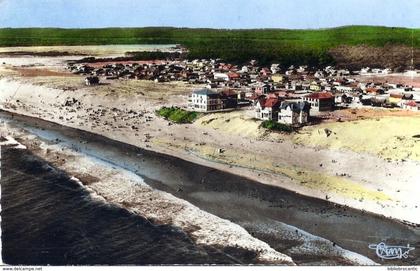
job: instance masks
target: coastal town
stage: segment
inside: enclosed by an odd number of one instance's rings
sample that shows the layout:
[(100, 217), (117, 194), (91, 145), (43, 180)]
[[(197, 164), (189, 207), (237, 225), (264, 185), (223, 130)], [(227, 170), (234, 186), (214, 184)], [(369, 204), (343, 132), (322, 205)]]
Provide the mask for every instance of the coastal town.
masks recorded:
[[(418, 197), (412, 196), (418, 185), (418, 162), (420, 158), (418, 96), (420, 84), (418, 70), (360, 69), (354, 70), (330, 66), (325, 67), (264, 65), (251, 60), (243, 65), (234, 65), (221, 60), (117, 60), (116, 55), (126, 59), (126, 52), (137, 48), (122, 46), (105, 47), (98, 46), (94, 48), (97, 59), (74, 55), (35, 57), (41, 49), (44, 55), (62, 51), (92, 52), (80, 47), (46, 47), (18, 55), (13, 47), (6, 49), (0, 61), (0, 97), (2, 144), (18, 147), (17, 142), (26, 148), (25, 153), (9, 153), (7, 162), (27, 165), (24, 170), (33, 175), (33, 165), (40, 168), (49, 183), (49, 173), (65, 171), (70, 175), (62, 180), (67, 184), (80, 181), (92, 194), (161, 225), (175, 221), (175, 225), (203, 243), (231, 248), (236, 246), (277, 263), (292, 262), (277, 252), (291, 255), (296, 264), (316, 264), (321, 250), (324, 263), (374, 263), (375, 255), (367, 245), (377, 241), (375, 223), (382, 231), (396, 226), (394, 221), (401, 221), (398, 227), (410, 238), (418, 238), (413, 229), (420, 222), (414, 210), (419, 206)], [(355, 221), (363, 226), (363, 234), (356, 236), (351, 232)], [(184, 207), (185, 203), (194, 205), (204, 212)], [(181, 219), (178, 215), (180, 209), (186, 210)], [(352, 250), (362, 255), (353, 259)], [(306, 250), (307, 246), (317, 247), (313, 252)], [(37, 156), (46, 162), (33, 162)], [(168, 193), (176, 197), (168, 200)], [(404, 236), (398, 242), (407, 242)], [(155, 188), (158, 194), (150, 194)], [(178, 199), (185, 201), (179, 206)]]
[[(191, 111), (212, 113), (217, 112), (231, 111), (244, 107), (253, 107), (255, 118), (266, 121), (272, 121), (296, 127), (303, 126), (316, 120), (332, 117), (327, 114), (337, 108), (389, 108), (416, 111), (420, 110), (420, 90), (411, 85), (389, 82), (380, 82), (360, 80), (363, 76), (373, 78), (377, 75), (387, 75), (392, 73), (392, 69), (364, 68), (357, 70), (340, 69), (330, 66), (321, 69), (305, 66), (282, 68), (280, 64), (273, 64), (268, 67), (259, 66), (257, 61), (253, 60), (243, 66), (225, 63), (221, 60), (197, 60), (169, 61), (162, 60), (156, 61), (124, 63), (109, 63), (103, 66), (99, 61), (95, 65), (70, 63), (67, 69), (76, 74), (88, 75), (85, 80), (87, 85), (98, 85), (100, 80), (151, 80), (157, 83), (180, 81), (189, 84), (196, 84), (201, 86), (193, 91), (186, 102), (184, 108)], [(410, 76), (418, 75), (416, 71), (411, 70), (404, 72)]]

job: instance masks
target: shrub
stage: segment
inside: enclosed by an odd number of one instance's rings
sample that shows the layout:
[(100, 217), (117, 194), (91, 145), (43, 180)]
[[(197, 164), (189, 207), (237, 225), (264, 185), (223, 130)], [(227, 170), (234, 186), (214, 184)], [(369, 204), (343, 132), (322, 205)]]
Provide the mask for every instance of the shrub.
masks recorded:
[(195, 112), (187, 111), (177, 107), (163, 107), (156, 111), (157, 115), (161, 116), (176, 123), (192, 123), (198, 116), (199, 115)]
[(261, 125), (262, 127), (270, 130), (279, 131), (289, 133), (293, 132), (294, 128), (290, 126), (285, 124), (279, 123), (275, 121), (271, 120), (265, 120), (267, 121), (263, 121)]

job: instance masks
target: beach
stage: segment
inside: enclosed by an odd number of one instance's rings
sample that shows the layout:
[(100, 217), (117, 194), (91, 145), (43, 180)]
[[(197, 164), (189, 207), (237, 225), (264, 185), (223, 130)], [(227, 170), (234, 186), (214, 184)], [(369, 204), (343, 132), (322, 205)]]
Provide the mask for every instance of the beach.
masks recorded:
[[(179, 82), (159, 83), (141, 80), (102, 80), (98, 86), (86, 86), (82, 76), (72, 74), (66, 68), (66, 61), (78, 58), (73, 56), (46, 57), (14, 56), (6, 54), (0, 58), (0, 109), (5, 110), (2, 133), (13, 135), (31, 150), (37, 156), (70, 175), (95, 197), (153, 221), (160, 225), (172, 225), (182, 230), (196, 245), (227, 248), (239, 247), (227, 255), (238, 255), (233, 261), (244, 263), (305, 264), (373, 264), (374, 251), (369, 251), (367, 242), (380, 242), (389, 235), (387, 228), (398, 234), (399, 241), (412, 240), (418, 244), (418, 207), (420, 202), (417, 196), (419, 164), (418, 154), (415, 125), (420, 117), (418, 113), (387, 110), (378, 111), (370, 110), (353, 114), (350, 109), (336, 112), (345, 122), (329, 122), (307, 127), (293, 134), (270, 132), (260, 127), (260, 122), (254, 119), (252, 108), (243, 108), (234, 112), (203, 114), (191, 124), (176, 124), (157, 116), (154, 112), (163, 106), (178, 106), (185, 109), (187, 98), (191, 91), (202, 86)], [(355, 241), (338, 244), (330, 240), (355, 239), (355, 233), (337, 235), (341, 227), (361, 223), (365, 215), (372, 217), (367, 228), (387, 220), (387, 226), (379, 232), (365, 232), (359, 236), (360, 244)], [(364, 133), (377, 123), (381, 124), (370, 136), (374, 136), (382, 129), (393, 126), (395, 130), (386, 139), (399, 147), (382, 150), (383, 141), (363, 140)], [(226, 257), (209, 253), (205, 258), (197, 258), (198, 262), (230, 262)], [(99, 134), (98, 142), (102, 154), (88, 150), (96, 144), (85, 141)], [(55, 129), (64, 130), (73, 137), (64, 139), (60, 133), (54, 134)], [(230, 212), (239, 206), (248, 206), (249, 212)], [(207, 187), (204, 180), (212, 170), (218, 172), (210, 174), (211, 185)], [(334, 136), (326, 137), (324, 129), (331, 129)], [(362, 133), (348, 133), (353, 126)], [(151, 152), (155, 158), (148, 159), (144, 152)], [(395, 137), (403, 137), (403, 143), (395, 142)], [(333, 230), (333, 221), (339, 221), (337, 228)], [(214, 202), (225, 202), (225, 209)], [(147, 203), (150, 198), (157, 199), (151, 204)], [(320, 221), (311, 224), (314, 217)], [(51, 139), (49, 132), (58, 137)], [(356, 250), (364, 256), (350, 252)], [(242, 195), (252, 195), (249, 199)], [(367, 235), (370, 240), (362, 240)]]

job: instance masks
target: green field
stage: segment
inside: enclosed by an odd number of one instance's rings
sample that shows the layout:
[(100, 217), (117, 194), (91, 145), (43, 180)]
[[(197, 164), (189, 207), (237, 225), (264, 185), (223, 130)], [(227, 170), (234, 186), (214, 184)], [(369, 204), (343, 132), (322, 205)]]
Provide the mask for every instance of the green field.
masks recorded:
[(342, 45), (366, 45), (380, 47), (389, 44), (405, 45), (420, 48), (420, 29), (395, 28), (366, 26), (349, 26), (336, 28), (316, 30), (288, 30), (276, 29), (242, 30), (195, 29), (181, 28), (162, 28), (158, 27), (146, 28), (115, 28), (93, 29), (62, 29), (50, 28), (0, 29), (0, 47), (13, 46), (74, 45), (138, 44), (181, 44), (189, 48), (189, 58), (222, 58), (228, 61), (237, 62), (242, 62), (257, 58), (261, 63), (280, 62), (284, 65), (295, 64), (324, 65), (332, 63), (333, 59), (328, 53), (329, 49)]

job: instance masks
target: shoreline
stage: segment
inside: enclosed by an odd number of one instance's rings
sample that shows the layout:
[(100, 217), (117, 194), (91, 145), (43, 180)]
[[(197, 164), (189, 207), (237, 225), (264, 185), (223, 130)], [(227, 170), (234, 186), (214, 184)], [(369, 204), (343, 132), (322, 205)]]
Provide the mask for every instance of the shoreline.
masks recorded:
[[(45, 157), (48, 162), (74, 176), (72, 178), (82, 185), (96, 198), (101, 198), (106, 201), (145, 217), (161, 224), (172, 224), (190, 232), (195, 240), (202, 240), (198, 243), (205, 245), (217, 245), (226, 246), (230, 243), (252, 250), (254, 245), (265, 241), (255, 237), (251, 238), (247, 232), (241, 227), (228, 220), (221, 218), (196, 207), (190, 202), (162, 190), (153, 188), (149, 184), (150, 180), (145, 179), (138, 183), (134, 179), (141, 178), (135, 174), (122, 169), (118, 165), (112, 166), (106, 161), (95, 162), (96, 158), (85, 157), (83, 153), (71, 150), (57, 142), (44, 143), (33, 136), (24, 135), (20, 132), (16, 134), (30, 149), (39, 148), (34, 152)], [(331, 263), (344, 261), (348, 264), (376, 264), (366, 257), (335, 245), (330, 241), (313, 235), (295, 227), (278, 224), (278, 229), (275, 233), (276, 237), (283, 236), (279, 245), (288, 246), (289, 241), (292, 245), (293, 257), (297, 258), (299, 263), (323, 263), (327, 262)], [(260, 251), (260, 263), (273, 264), (272, 260), (278, 257), (271, 249)], [(180, 159), (171, 157), (162, 157), (163, 155), (145, 150), (143, 155), (157, 156), (158, 161), (169, 159), (175, 161)], [(289, 234), (299, 231), (299, 242), (305, 242), (301, 245), (294, 244), (294, 237)], [(100, 141), (101, 136), (92, 134), (92, 142)], [(208, 215), (215, 221), (211, 223), (203, 223)], [(243, 243), (238, 237), (243, 235), (250, 240)], [(307, 245), (314, 246), (313, 252), (304, 250)], [(155, 198), (150, 204), (143, 201), (150, 197)], [(166, 206), (165, 211), (160, 210), (161, 203)], [(279, 260), (288, 263), (286, 256)], [(320, 259), (314, 261), (312, 257), (318, 255)], [(221, 229), (223, 233), (212, 236)], [(190, 162), (180, 160), (181, 164)], [(196, 215), (191, 217), (190, 210)], [(191, 206), (185, 209), (184, 204)], [(64, 130), (74, 129), (63, 127)], [(118, 145), (125, 143), (113, 142)], [(130, 148), (138, 148), (133, 146), (126, 146)], [(207, 232), (209, 226), (212, 231)], [(223, 225), (219, 225), (219, 219)], [(44, 129), (41, 124), (40, 129)]]
[[(82, 134), (99, 141), (103, 141), (110, 142), (112, 145), (133, 150), (135, 152), (143, 152), (162, 160), (178, 160), (194, 165), (208, 168), (210, 170), (212, 169), (219, 170), (227, 174), (231, 174), (248, 180), (257, 184), (272, 186), (289, 193), (293, 193), (311, 200), (323, 202), (335, 205), (337, 203), (307, 194), (300, 193), (297, 191), (276, 185), (269, 182), (259, 181), (249, 177), (245, 174), (239, 174), (232, 168), (230, 164), (225, 164), (211, 160), (207, 160), (199, 156), (192, 154), (195, 159), (187, 159), (183, 156), (178, 156), (169, 152), (164, 152), (155, 149), (142, 147), (114, 139), (105, 135), (98, 134), (93, 132), (78, 128), (64, 125), (59, 123), (43, 119), (33, 116), (26, 115), (1, 109), (0, 110), (0, 117), (2, 113), (7, 115), (12, 118), (31, 119), (36, 123), (45, 123), (41, 126), (48, 125), (56, 126), (61, 129), (70, 130), (73, 135)], [(377, 213), (360, 209), (345, 205), (342, 205), (342, 207), (354, 209), (360, 212), (367, 213), (380, 218), (389, 219), (407, 226), (414, 227), (420, 227), (420, 224), (407, 221)], [(266, 172), (253, 169), (252, 170), (262, 173), (268, 173)], [(236, 167), (236, 170), (241, 170), (241, 167)], [(38, 127), (38, 124), (34, 125)]]

